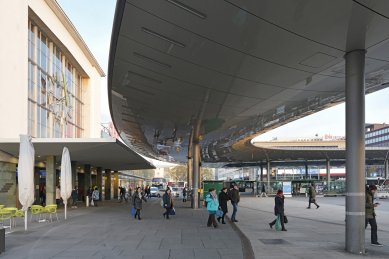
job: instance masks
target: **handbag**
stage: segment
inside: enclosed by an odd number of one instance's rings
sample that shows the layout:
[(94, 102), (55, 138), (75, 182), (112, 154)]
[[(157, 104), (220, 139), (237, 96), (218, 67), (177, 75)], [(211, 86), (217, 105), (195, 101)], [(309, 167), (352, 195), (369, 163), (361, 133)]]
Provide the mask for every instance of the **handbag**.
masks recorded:
[(174, 209), (173, 207), (170, 211), (170, 215), (176, 215), (175, 207)]
[(133, 206), (131, 209), (131, 216), (134, 217), (135, 215), (136, 210)]
[(282, 228), (281, 223), (280, 217), (278, 214), (275, 224), (275, 230), (277, 231), (281, 231)]
[(288, 223), (288, 219), (286, 215), (284, 217), (284, 222), (285, 224)]
[(223, 212), (222, 210), (218, 209), (216, 212), (216, 216), (218, 217), (222, 217), (224, 213)]

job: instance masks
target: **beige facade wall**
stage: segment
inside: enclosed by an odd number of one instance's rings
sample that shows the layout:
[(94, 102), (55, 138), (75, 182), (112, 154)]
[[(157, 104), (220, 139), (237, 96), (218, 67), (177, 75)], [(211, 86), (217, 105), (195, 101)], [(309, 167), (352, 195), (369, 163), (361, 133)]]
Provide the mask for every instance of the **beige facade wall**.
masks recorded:
[(28, 80), (28, 68), (27, 64), (28, 54), (28, 7), (26, 1), (20, 0), (12, 1), (0, 1), (0, 33), (1, 37), (0, 44), (0, 114), (1, 121), (0, 126), (0, 138), (12, 138), (19, 137), (19, 134), (27, 134), (28, 128), (27, 120), (28, 112), (27, 100), (28, 96), (27, 88)]
[(65, 46), (62, 50), (66, 56), (71, 56), (70, 62), (80, 70), (84, 77), (83, 84), (83, 100), (84, 104), (83, 109), (83, 123), (84, 133), (83, 137), (100, 137), (100, 96), (103, 71), (96, 62), (90, 62), (94, 59), (70, 22), (54, 0), (15, 0), (11, 1), (0, 1), (0, 24), (5, 25), (0, 27), (0, 32), (3, 37), (0, 43), (0, 69), (1, 73), (0, 80), (0, 117), (2, 122), (0, 128), (0, 138), (19, 138), (19, 134), (28, 134), (28, 23), (29, 17), (34, 20), (38, 18), (44, 24), (39, 28), (44, 31), (52, 41), (59, 46)]

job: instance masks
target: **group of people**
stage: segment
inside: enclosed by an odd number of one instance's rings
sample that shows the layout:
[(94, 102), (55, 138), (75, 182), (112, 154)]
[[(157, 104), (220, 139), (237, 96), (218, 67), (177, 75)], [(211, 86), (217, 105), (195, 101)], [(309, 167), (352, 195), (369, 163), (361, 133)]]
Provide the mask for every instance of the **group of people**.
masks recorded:
[[(220, 219), (222, 224), (226, 224), (225, 221), (225, 216), (228, 211), (227, 203), (230, 199), (233, 209), (231, 217), (231, 222), (238, 222), (236, 216), (238, 208), (238, 204), (240, 200), (240, 196), (238, 186), (234, 185), (229, 191), (225, 186), (217, 196), (215, 188), (210, 188), (208, 193), (205, 198), (206, 205), (209, 215), (207, 223), (207, 226), (210, 227), (213, 225), (214, 229), (218, 227), (216, 220), (220, 223)], [(216, 214), (219, 216), (216, 218)]]

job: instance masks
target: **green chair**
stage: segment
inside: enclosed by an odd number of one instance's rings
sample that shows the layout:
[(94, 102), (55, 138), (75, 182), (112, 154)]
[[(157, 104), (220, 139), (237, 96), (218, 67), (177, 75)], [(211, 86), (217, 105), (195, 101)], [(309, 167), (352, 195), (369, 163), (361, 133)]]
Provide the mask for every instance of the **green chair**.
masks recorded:
[(55, 214), (56, 216), (57, 221), (59, 221), (57, 211), (57, 205), (55, 204), (51, 204), (53, 205), (46, 205), (44, 208), (44, 212), (48, 214), (49, 214), (50, 218), (51, 223), (52, 221), (52, 215)]
[(34, 215), (39, 215), (38, 221), (42, 220), (41, 219), (41, 217), (44, 212), (44, 207), (40, 205), (32, 205), (31, 208), (31, 213), (30, 222), (31, 222)]
[(12, 212), (7, 210), (1, 209), (0, 212), (0, 220), (2, 223), (3, 228), (4, 226), (4, 221), (9, 219), (9, 224), (10, 222), (9, 227), (11, 230), (12, 226)]

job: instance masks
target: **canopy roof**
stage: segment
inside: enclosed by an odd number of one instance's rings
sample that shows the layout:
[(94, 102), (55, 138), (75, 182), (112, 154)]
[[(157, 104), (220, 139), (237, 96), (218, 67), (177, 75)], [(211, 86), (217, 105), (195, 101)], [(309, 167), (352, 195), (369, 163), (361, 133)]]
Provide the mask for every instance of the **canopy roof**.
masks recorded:
[(252, 152), (243, 152), (254, 136), (344, 101), (345, 91), (345, 66), (344, 55), (349, 51), (357, 49), (367, 49), (365, 73), (367, 94), (386, 87), (389, 77), (389, 1), (288, 1), (268, 0), (188, 1), (164, 0), (150, 1), (118, 0), (114, 22), (109, 60), (108, 87), (111, 114), (119, 134), (128, 145), (144, 155), (166, 160), (186, 161), (188, 140), (192, 128), (201, 122), (201, 155), (204, 162), (253, 161)]

